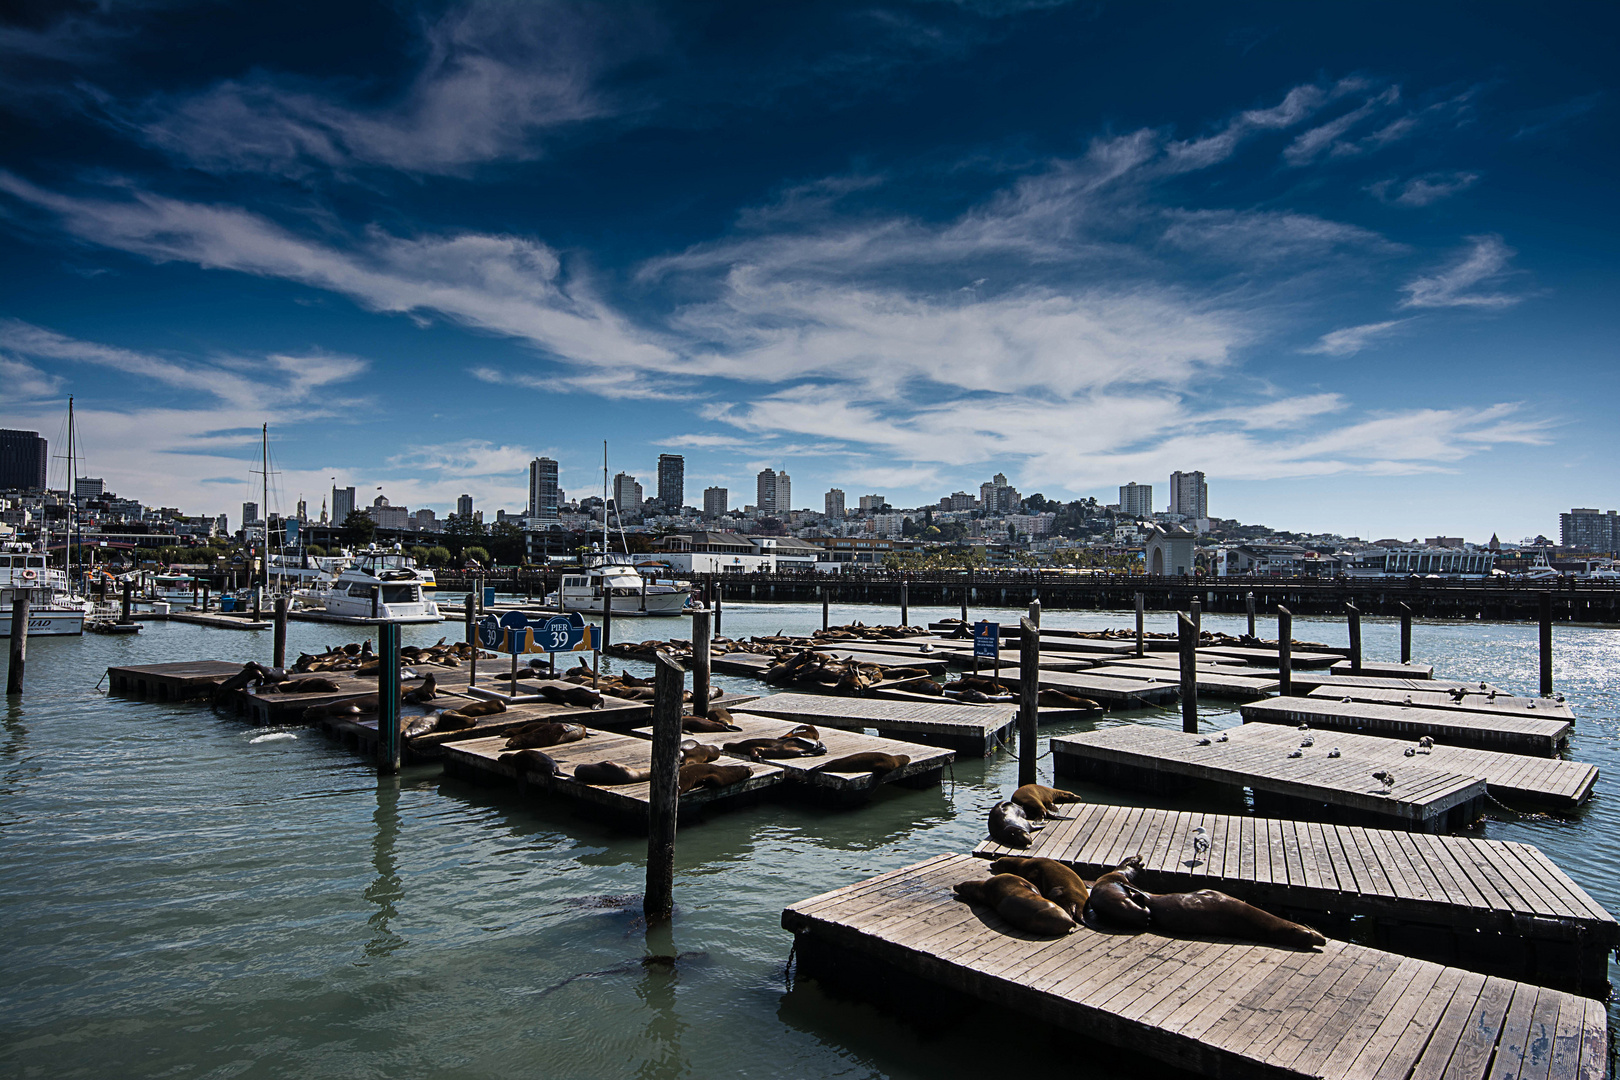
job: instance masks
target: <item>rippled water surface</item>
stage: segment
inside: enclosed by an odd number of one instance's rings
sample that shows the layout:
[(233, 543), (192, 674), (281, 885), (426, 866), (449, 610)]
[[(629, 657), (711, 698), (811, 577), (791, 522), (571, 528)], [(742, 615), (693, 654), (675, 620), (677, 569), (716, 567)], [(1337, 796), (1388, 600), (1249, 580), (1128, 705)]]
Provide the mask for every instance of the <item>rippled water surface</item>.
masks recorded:
[[(783, 973), (791, 942), (778, 923), (784, 905), (869, 875), (977, 843), (987, 807), (1015, 786), (1015, 757), (958, 761), (938, 790), (885, 790), (869, 807), (840, 813), (773, 803), (716, 816), (679, 832), (675, 923), (650, 937), (639, 917), (646, 841), (504, 791), (442, 779), (435, 765), (380, 780), (373, 766), (311, 731), (265, 732), (197, 705), (166, 705), (108, 696), (96, 685), (108, 665), (209, 658), (269, 661), (270, 634), (151, 623), (139, 637), (31, 640), (26, 696), (5, 703), (0, 775), (0, 1075), (25, 1077), (458, 1076), (610, 1077), (745, 1076), (952, 1077), (1004, 1069), (1003, 1042), (978, 1031), (920, 1031), (805, 984), (788, 993)], [(1619, 911), (1620, 630), (1558, 627), (1555, 680), (1580, 715), (1571, 756), (1604, 769), (1594, 800), (1575, 817), (1494, 815), (1483, 834), (1537, 844), (1610, 910)], [(1418, 624), (1415, 651), (1444, 677), (1487, 679), (1515, 693), (1536, 692), (1536, 629), (1527, 625)], [(728, 636), (819, 627), (819, 605), (729, 605), (723, 615)], [(1119, 1076), (1121, 1069), (1067, 1059), (1059, 1048), (1038, 1043), (1020, 1064), (1052, 1063), (1069, 1075)], [(1396, 627), (1372, 620), (1363, 625), (1367, 659), (1397, 659)], [(1132, 615), (1051, 611), (1047, 627), (1125, 626)], [(290, 648), (311, 648), (356, 636), (340, 628), (293, 623)], [(618, 636), (685, 636), (685, 623), (619, 620)], [(1299, 618), (1296, 636), (1342, 645), (1343, 623)], [(856, 606), (834, 609), (833, 621), (895, 622), (896, 611)], [(430, 643), (458, 626), (405, 628), (406, 643)], [(1178, 726), (1178, 715), (1158, 710), (1107, 718)], [(1229, 706), (1203, 709), (1214, 726), (1238, 722)], [(1205, 627), (1237, 631), (1243, 620), (1206, 614)], [(1138, 801), (1126, 792), (1085, 789), (1097, 801)], [(954, 610), (914, 608), (913, 622), (952, 615)], [(729, 688), (758, 690), (750, 680), (718, 677)], [(1173, 617), (1157, 614), (1149, 628), (1170, 630)], [(1042, 727), (1043, 738), (1087, 725)], [(674, 967), (643, 959), (677, 952)]]

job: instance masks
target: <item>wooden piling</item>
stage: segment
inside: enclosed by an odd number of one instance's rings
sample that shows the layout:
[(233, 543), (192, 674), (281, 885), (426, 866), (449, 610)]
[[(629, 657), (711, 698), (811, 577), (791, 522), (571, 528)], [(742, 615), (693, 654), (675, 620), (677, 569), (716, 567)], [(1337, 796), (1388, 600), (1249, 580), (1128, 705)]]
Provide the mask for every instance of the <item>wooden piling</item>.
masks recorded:
[(960, 618), (964, 626), (968, 624), (968, 609), (969, 589), (965, 584), (962, 589), (960, 601)]
[(1145, 593), (1138, 591), (1135, 595), (1136, 637), (1136, 656), (1141, 657), (1146, 655), (1146, 648), (1144, 622), (1145, 600)]
[(475, 620), (476, 604), (474, 595), (470, 592), (465, 599), (464, 624), (465, 642), (472, 647), (471, 658), (469, 662), (469, 686), (476, 685), (477, 667), (479, 644), (475, 631)]
[(1553, 695), (1552, 648), (1552, 598), (1550, 593), (1544, 592), (1539, 595), (1539, 647), (1540, 693), (1544, 698)]
[(692, 679), (693, 713), (699, 716), (708, 716), (711, 689), (710, 613), (705, 609), (695, 609), (692, 616)]
[(380, 774), (391, 775), (399, 772), (401, 763), (400, 701), (400, 627), (398, 623), (388, 622), (379, 625), (378, 674), (378, 769)]
[(1362, 646), (1360, 614), (1359, 608), (1353, 603), (1346, 603), (1347, 615), (1349, 646), (1350, 674), (1355, 675), (1361, 674), (1362, 668)]
[(1277, 609), (1278, 615), (1278, 646), (1279, 696), (1292, 696), (1292, 613), (1285, 607), (1279, 605)]
[(1256, 638), (1256, 599), (1253, 591), (1247, 591), (1245, 599), (1245, 603), (1247, 618), (1247, 636), (1251, 639)]
[(602, 649), (605, 653), (610, 647), (612, 639), (613, 599), (610, 588), (604, 585), (602, 624)]
[[(1020, 646), (1019, 744), (1019, 786), (1037, 783), (1038, 731), (1038, 700), (1040, 685), (1040, 646), (1038, 625), (1028, 617), (1021, 620)], [(1038, 601), (1031, 606), (1038, 612)]]
[(7, 695), (21, 695), (23, 691), (27, 635), (30, 606), (30, 589), (15, 589), (11, 615), (9, 661), (7, 688)]
[(204, 584), (202, 592), (202, 610), (205, 614), (208, 610), (209, 606), (210, 586)]
[(132, 622), (132, 602), (133, 580), (127, 578), (123, 581), (120, 622), (126, 625)]
[(829, 629), (829, 610), (830, 600), (827, 588), (825, 585), (818, 587), (821, 594), (822, 606), (822, 615), (821, 624), (824, 631)]
[(1193, 625), (1195, 641), (1201, 635), (1201, 601), (1194, 595), (1189, 604), (1188, 615)]
[(648, 851), (644, 911), (648, 923), (667, 920), (672, 916), (674, 859), (678, 806), (678, 776), (680, 761), (682, 694), (684, 683), (684, 670), (663, 651), (655, 655), (655, 674), (651, 760)]
[[(723, 588), (717, 587), (714, 600), (713, 633), (717, 636), (722, 635), (723, 595)], [(607, 641), (604, 640), (604, 648)]]
[(1029, 608), (1029, 619), (1034, 625), (1037, 631), (1037, 636), (1041, 623), (1041, 618), (1042, 606), (1039, 598), (1031, 601)]
[(1178, 635), (1182, 723), (1184, 732), (1196, 734), (1198, 730), (1197, 699), (1197, 657), (1198, 631), (1193, 621), (1186, 614), (1178, 613)]
[(288, 613), (288, 601), (286, 596), (276, 596), (274, 604), (273, 652), (272, 667), (283, 670), (286, 665), (286, 656)]
[(1412, 614), (1411, 607), (1406, 603), (1402, 602), (1397, 605), (1400, 612), (1400, 663), (1405, 664), (1411, 663), (1412, 653)]
[(262, 589), (257, 586), (253, 586), (253, 596), (252, 617), (254, 622), (262, 622)]

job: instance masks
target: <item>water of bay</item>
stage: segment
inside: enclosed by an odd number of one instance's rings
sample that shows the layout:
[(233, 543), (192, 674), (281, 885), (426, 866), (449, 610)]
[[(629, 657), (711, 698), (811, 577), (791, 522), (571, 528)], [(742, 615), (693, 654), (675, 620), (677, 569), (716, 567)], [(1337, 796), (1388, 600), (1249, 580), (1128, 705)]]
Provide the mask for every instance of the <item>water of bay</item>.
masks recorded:
[[(34, 639), (25, 697), (5, 703), (0, 773), (0, 1074), (22, 1077), (442, 1076), (446, 1077), (961, 1076), (1004, 1067), (1006, 1041), (977, 1031), (918, 1031), (868, 1005), (825, 997), (808, 982), (788, 993), (783, 975), (791, 940), (778, 922), (784, 905), (873, 874), (976, 844), (989, 806), (1015, 786), (1015, 757), (957, 761), (938, 790), (886, 790), (867, 808), (840, 812), (766, 803), (681, 829), (674, 926), (649, 938), (639, 916), (646, 842), (512, 792), (445, 780), (434, 766), (379, 780), (372, 765), (308, 730), (255, 730), (204, 705), (161, 704), (108, 696), (95, 685), (108, 665), (204, 658), (268, 660), (269, 635), (155, 623), (137, 638)], [(1570, 755), (1604, 770), (1592, 803), (1566, 817), (1497, 812), (1477, 835), (1536, 844), (1610, 910), (1619, 911), (1620, 630), (1558, 627), (1554, 678), (1580, 716)], [(1514, 693), (1536, 691), (1536, 631), (1529, 625), (1419, 623), (1415, 651), (1444, 677), (1490, 681)], [(820, 624), (819, 605), (729, 605), (723, 614), (728, 635), (804, 632)], [(1047, 1062), (1083, 1077), (1119, 1074), (1112, 1064), (1087, 1065), (1041, 1043), (1020, 1064)], [(1128, 613), (1047, 611), (1047, 627), (1127, 626)], [(1396, 659), (1396, 626), (1370, 619), (1363, 628), (1368, 659)], [(339, 628), (293, 623), (293, 650), (357, 637)], [(685, 622), (619, 620), (619, 637), (685, 636)], [(1342, 621), (1297, 619), (1296, 636), (1342, 645)], [(892, 609), (835, 606), (833, 621), (895, 622)], [(1179, 726), (1178, 714), (1154, 709), (1103, 719)], [(1093, 800), (1184, 804), (1102, 788), (1081, 789)], [(1231, 707), (1211, 702), (1200, 710), (1210, 727), (1239, 722)], [(428, 644), (457, 626), (407, 628), (406, 642)], [(1206, 614), (1206, 628), (1239, 631), (1242, 619)], [(955, 610), (913, 608), (913, 622), (955, 615)], [(674, 969), (641, 961), (667, 951), (681, 954)], [(757, 682), (720, 676), (722, 686), (759, 692)], [(1173, 617), (1155, 614), (1149, 628), (1171, 630)], [(1091, 726), (1043, 726), (1042, 737)]]

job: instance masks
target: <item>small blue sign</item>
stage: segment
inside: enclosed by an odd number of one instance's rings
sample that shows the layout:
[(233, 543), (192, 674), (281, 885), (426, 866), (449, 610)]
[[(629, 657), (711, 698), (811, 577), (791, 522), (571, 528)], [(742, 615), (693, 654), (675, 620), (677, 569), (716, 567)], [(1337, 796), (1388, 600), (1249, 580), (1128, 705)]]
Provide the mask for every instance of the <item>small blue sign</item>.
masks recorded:
[(500, 649), (504, 635), (500, 623), (494, 615), (485, 615), (479, 619), (476, 630), (479, 644), (488, 649)]
[(1000, 628), (999, 624), (986, 620), (975, 624), (973, 636), (974, 642), (974, 657), (993, 659), (998, 657)]
[(536, 629), (536, 641), (545, 652), (561, 652), (572, 651), (584, 640), (585, 624), (582, 615), (576, 612), (552, 616)]

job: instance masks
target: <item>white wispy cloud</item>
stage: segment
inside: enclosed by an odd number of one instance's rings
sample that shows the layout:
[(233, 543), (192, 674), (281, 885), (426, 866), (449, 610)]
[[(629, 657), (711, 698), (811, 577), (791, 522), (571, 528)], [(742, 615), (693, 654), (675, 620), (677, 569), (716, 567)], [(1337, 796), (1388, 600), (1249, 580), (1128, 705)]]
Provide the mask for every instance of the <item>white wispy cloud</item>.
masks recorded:
[(1411, 178), (1403, 182), (1391, 179), (1380, 180), (1367, 188), (1380, 201), (1406, 207), (1423, 207), (1442, 200), (1469, 188), (1480, 179), (1479, 173), (1455, 171), (1442, 173), (1431, 173)]
[(1343, 328), (1326, 333), (1314, 344), (1299, 351), (1306, 354), (1341, 357), (1353, 355), (1365, 348), (1374, 340), (1384, 336), (1396, 328), (1412, 320), (1398, 319)]
[(34, 366), (23, 361), (10, 358), (0, 352), (0, 385), (5, 387), (6, 397), (15, 402), (31, 402), (44, 399), (53, 399), (57, 397), (63, 385), (61, 378), (47, 373)]
[(1404, 308), (1462, 308), (1499, 309), (1514, 305), (1525, 299), (1524, 295), (1490, 290), (1489, 286), (1501, 283), (1513, 273), (1509, 264), (1515, 253), (1498, 235), (1469, 236), (1471, 246), (1448, 266), (1432, 274), (1419, 276), (1401, 287), (1406, 296), (1400, 306)]

